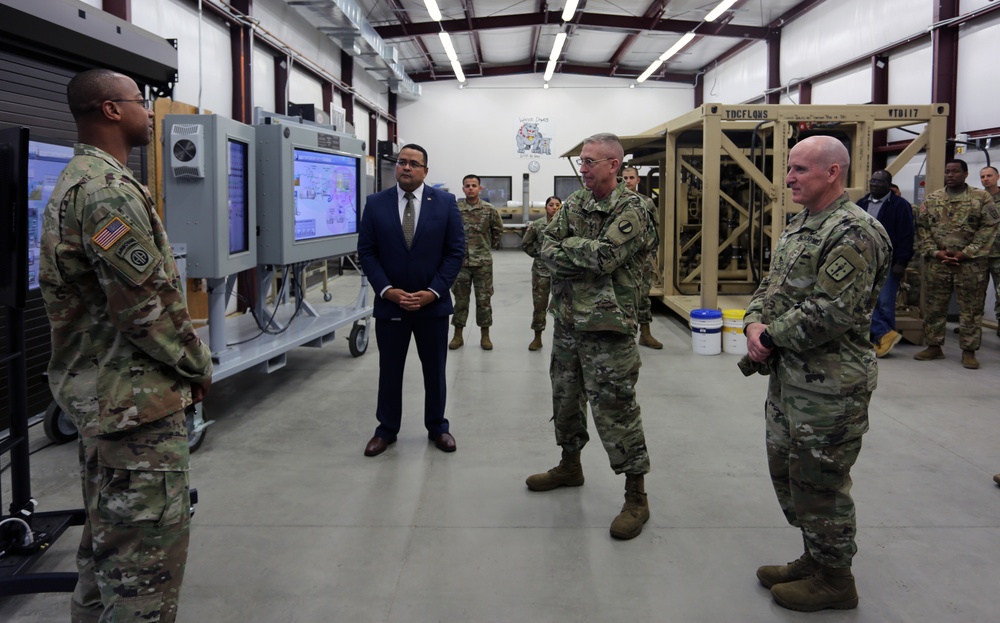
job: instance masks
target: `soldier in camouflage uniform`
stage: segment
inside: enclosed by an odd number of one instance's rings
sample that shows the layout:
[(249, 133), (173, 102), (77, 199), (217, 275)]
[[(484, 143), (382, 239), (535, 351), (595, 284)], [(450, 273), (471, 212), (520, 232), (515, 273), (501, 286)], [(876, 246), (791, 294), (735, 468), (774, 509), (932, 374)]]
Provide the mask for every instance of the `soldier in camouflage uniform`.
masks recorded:
[(941, 347), (944, 342), (947, 311), (952, 291), (956, 292), (960, 315), (960, 346), (963, 352), (962, 365), (970, 370), (980, 368), (974, 352), (980, 348), (985, 289), (984, 281), (988, 279), (987, 256), (991, 249), (1000, 219), (1000, 212), (988, 192), (967, 186), (968, 166), (966, 162), (956, 159), (945, 164), (945, 187), (927, 195), (916, 214), (916, 251), (925, 261), (926, 300), (924, 314), (924, 334), (928, 347), (913, 357), (922, 361), (945, 358)]
[(856, 525), (850, 471), (860, 452), (862, 435), (868, 430), (868, 404), (877, 381), (877, 364), (869, 334), (872, 312), (891, 264), (891, 243), (882, 225), (849, 200), (844, 190), (850, 158), (845, 147), (836, 138), (816, 136), (803, 140), (790, 150), (787, 179), (794, 201), (806, 207), (786, 227), (776, 247), (769, 271), (752, 297), (744, 318), (749, 357), (770, 376), (765, 411), (768, 467), (777, 498), (788, 522), (801, 530), (805, 547), (802, 557), (787, 565), (769, 565), (758, 568), (757, 576), (780, 606), (800, 611), (855, 608), (858, 601), (851, 565), (855, 550)]
[(212, 380), (211, 354), (192, 326), (168, 240), (149, 193), (123, 164), (132, 148), (150, 143), (153, 113), (133, 80), (108, 70), (90, 70), (70, 80), (67, 95), (79, 132), (74, 156), (57, 181), (44, 215), (39, 281), (51, 329), (52, 353), (48, 371), (50, 387), (59, 406), (72, 418), (80, 433), (80, 454), (86, 521), (77, 557), (80, 576), (71, 604), (73, 622), (174, 622), (188, 549), (190, 520), (189, 463), (185, 409), (203, 398)]
[(656, 217), (656, 207), (652, 200), (638, 192), (639, 178), (637, 167), (627, 166), (622, 171), (622, 178), (628, 189), (639, 194), (643, 197), (645, 206), (649, 213), (654, 226), (653, 230), (655, 234), (649, 241), (650, 248), (647, 256), (647, 260), (642, 269), (642, 282), (640, 288), (640, 296), (638, 313), (639, 331), (639, 345), (655, 349), (662, 349), (664, 345), (651, 334), (650, 325), (652, 321), (651, 300), (649, 293), (652, 287), (653, 277), (656, 267), (656, 260), (659, 241), (658, 228)]
[(531, 327), (535, 334), (533, 341), (529, 345), (529, 351), (536, 351), (542, 348), (542, 334), (546, 325), (546, 313), (549, 300), (551, 280), (549, 270), (541, 258), (541, 251), (542, 233), (563, 203), (555, 196), (547, 198), (545, 208), (547, 218), (537, 219), (529, 224), (524, 233), (522, 240), (522, 250), (530, 256), (534, 258), (531, 273), (533, 312)]
[[(999, 228), (988, 256), (988, 271), (993, 282), (995, 294), (995, 304), (994, 313), (998, 323), (997, 334), (1000, 338), (1000, 230)], [(994, 166), (988, 166), (981, 170), (980, 177), (984, 190), (989, 193), (995, 206), (1000, 207), (1000, 188), (997, 183), (1000, 179), (1000, 174)], [(989, 283), (989, 279), (985, 279), (983, 296), (984, 300)]]
[(452, 324), (455, 328), (455, 333), (448, 347), (453, 350), (459, 348), (464, 344), (463, 331), (468, 316), (471, 296), (474, 286), (476, 301), (476, 323), (481, 329), (481, 348), (492, 351), (493, 345), (490, 339), (489, 328), (492, 324), (491, 298), (494, 292), (493, 281), (493, 261), (491, 249), (499, 247), (503, 231), (503, 225), (498, 211), (489, 203), (480, 199), (480, 177), (468, 174), (463, 180), (464, 199), (457, 202), (465, 230), (466, 252), (462, 267), (452, 287), (455, 300)]
[(586, 138), (578, 161), (586, 189), (571, 194), (543, 233), (542, 257), (551, 270), (551, 312), (555, 319), (550, 369), (556, 442), (562, 449), (562, 460), (555, 469), (528, 477), (526, 486), (535, 491), (546, 491), (562, 486), (580, 486), (584, 481), (579, 454), (589, 439), (586, 422), (587, 402), (592, 407), (594, 423), (615, 473), (626, 475), (625, 505), (610, 527), (612, 537), (629, 540), (640, 534), (649, 514), (643, 479), (650, 466), (635, 389), (641, 362), (635, 340), (640, 281), (652, 225), (641, 197), (615, 180), (623, 155), (622, 145), (614, 134), (600, 134)]

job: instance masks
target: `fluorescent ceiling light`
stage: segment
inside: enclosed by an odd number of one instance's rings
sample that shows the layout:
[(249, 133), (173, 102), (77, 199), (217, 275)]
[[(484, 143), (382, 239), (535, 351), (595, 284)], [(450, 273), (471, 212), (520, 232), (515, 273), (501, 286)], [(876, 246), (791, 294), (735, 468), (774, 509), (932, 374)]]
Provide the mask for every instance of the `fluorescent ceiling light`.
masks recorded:
[(567, 0), (567, 3), (564, 8), (561, 17), (562, 21), (566, 22), (570, 21), (573, 17), (578, 5), (578, 0)]
[[(712, 22), (719, 17), (726, 11), (735, 4), (736, 0), (723, 0), (704, 18), (706, 22)], [(429, 2), (434, 0), (425, 0)]]
[(636, 83), (642, 83), (647, 79), (662, 65), (662, 61), (656, 60), (637, 78)]
[(460, 83), (464, 83), (466, 79), (460, 63), (456, 60), (452, 60), (451, 64), (457, 79)]
[(551, 58), (548, 62), (543, 78), (544, 81), (548, 82), (553, 76), (557, 61)]
[(565, 32), (559, 32), (556, 37), (549, 59), (552, 61), (558, 60), (560, 54), (565, 42), (567, 35)]
[(442, 18), (442, 15), (436, 2), (436, 0), (424, 0), (424, 4), (428, 11), (431, 19), (436, 22), (440, 22)]
[(674, 55), (695, 38), (695, 34), (691, 32), (685, 34), (682, 38), (657, 59), (662, 63)]
[(457, 61), (457, 55), (449, 35), (446, 31), (439, 32), (439, 37), (449, 60), (453, 62)]

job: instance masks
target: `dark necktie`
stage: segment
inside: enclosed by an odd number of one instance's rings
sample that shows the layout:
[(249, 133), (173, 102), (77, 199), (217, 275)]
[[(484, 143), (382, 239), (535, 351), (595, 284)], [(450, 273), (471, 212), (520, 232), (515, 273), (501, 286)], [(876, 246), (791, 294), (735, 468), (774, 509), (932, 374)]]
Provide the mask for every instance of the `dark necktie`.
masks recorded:
[(413, 238), (415, 226), (415, 214), (413, 202), (414, 196), (411, 192), (407, 192), (403, 195), (406, 200), (406, 204), (403, 215), (402, 225), (404, 237), (408, 248), (411, 246)]

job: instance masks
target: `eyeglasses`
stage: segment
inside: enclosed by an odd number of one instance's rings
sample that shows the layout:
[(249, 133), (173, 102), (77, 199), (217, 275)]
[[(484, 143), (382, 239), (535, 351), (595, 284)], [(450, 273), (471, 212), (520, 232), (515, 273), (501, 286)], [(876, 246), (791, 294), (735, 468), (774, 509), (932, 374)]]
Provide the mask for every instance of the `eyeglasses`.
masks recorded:
[(396, 161), (396, 165), (402, 167), (410, 166), (412, 168), (423, 168), (426, 166), (421, 163), (414, 160), (409, 160), (401, 158)]
[(598, 163), (606, 161), (612, 158), (607, 158), (596, 160), (588, 158), (584, 159), (577, 158), (575, 162), (577, 165), (591, 167)]
[(151, 103), (149, 99), (118, 99), (106, 100), (111, 102), (120, 103), (129, 102), (134, 103), (138, 103), (142, 105), (145, 109), (149, 110)]

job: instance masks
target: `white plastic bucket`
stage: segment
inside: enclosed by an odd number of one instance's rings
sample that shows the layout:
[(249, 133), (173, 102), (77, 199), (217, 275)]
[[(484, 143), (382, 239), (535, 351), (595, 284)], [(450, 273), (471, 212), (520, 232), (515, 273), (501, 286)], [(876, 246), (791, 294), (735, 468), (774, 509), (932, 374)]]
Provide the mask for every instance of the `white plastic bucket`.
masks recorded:
[(730, 309), (728, 310), (723, 310), (723, 351), (730, 354), (743, 355), (747, 354), (747, 349), (746, 338), (743, 332), (744, 325), (743, 320), (746, 311), (742, 309)]
[(719, 310), (695, 309), (690, 313), (690, 323), (692, 334), (692, 345), (694, 353), (700, 355), (716, 355), (721, 352), (722, 346), (723, 313)]

